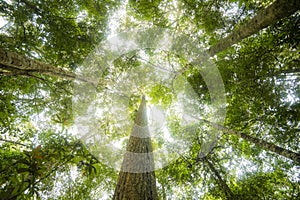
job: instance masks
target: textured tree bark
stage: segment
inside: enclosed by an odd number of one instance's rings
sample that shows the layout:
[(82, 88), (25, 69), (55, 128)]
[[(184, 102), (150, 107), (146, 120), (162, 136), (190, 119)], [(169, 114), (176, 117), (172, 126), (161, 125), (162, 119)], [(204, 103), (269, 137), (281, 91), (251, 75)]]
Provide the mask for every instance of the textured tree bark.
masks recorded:
[(262, 29), (267, 27), (279, 20), (289, 16), (294, 13), (300, 9), (300, 0), (278, 0), (266, 8), (258, 12), (252, 19), (224, 38), (210, 48), (207, 53), (211, 56), (213, 56), (222, 51), (248, 37), (258, 32)]
[(152, 150), (151, 140), (147, 120), (147, 115), (145, 99), (143, 96), (143, 98), (138, 111), (136, 115), (135, 121), (127, 147), (124, 157), (117, 184), (113, 198), (113, 200), (157, 200), (158, 198), (156, 187), (156, 180), (154, 170), (154, 160)]
[(61, 78), (66, 79), (76, 79), (81, 81), (90, 83), (95, 84), (90, 81), (91, 80), (86, 80), (85, 78), (75, 74), (74, 72), (71, 72), (55, 66), (31, 59), (13, 52), (5, 51), (7, 50), (0, 49), (0, 75), (9, 76), (19, 76), (17, 75), (25, 76), (29, 76), (35, 73), (43, 74)]
[(215, 168), (213, 164), (206, 158), (208, 157), (204, 157), (204, 159), (203, 159), (205, 163), (207, 163), (208, 166), (210, 170), (213, 174), (217, 183), (223, 190), (225, 194), (227, 199), (234, 199), (234, 195), (233, 193), (227, 184), (223, 179), (219, 173)]
[(204, 119), (202, 119), (200, 120), (211, 125), (229, 134), (235, 135), (246, 140), (255, 144), (268, 151), (271, 151), (275, 153), (290, 159), (298, 163), (300, 163), (300, 154), (283, 148), (273, 144), (265, 141), (237, 131), (230, 129), (219, 124), (214, 123)]

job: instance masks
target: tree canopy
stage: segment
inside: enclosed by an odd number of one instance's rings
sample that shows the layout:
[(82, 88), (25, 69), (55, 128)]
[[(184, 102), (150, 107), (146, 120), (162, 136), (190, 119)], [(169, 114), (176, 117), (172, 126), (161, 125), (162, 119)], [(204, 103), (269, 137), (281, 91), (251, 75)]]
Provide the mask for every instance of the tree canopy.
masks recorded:
[[(155, 172), (150, 170), (151, 188), (155, 187), (155, 199), (298, 199), (300, 195), (300, 66), (300, 1), (294, 0), (141, 0), (137, 1), (63, 0), (9, 0), (0, 2), (0, 188), (0, 199), (120, 199), (113, 191), (122, 192), (122, 183), (118, 177), (124, 155), (136, 143), (130, 135), (134, 136), (135, 130), (146, 131), (139, 124), (139, 105), (147, 104), (147, 113), (151, 138), (145, 152), (153, 152)], [(144, 179), (121, 172), (120, 176)]]

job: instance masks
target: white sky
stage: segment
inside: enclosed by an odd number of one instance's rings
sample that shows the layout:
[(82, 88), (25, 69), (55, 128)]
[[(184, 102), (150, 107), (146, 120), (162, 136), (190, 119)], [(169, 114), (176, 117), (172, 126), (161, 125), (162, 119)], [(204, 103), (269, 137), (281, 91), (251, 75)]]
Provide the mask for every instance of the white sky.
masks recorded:
[(8, 21), (4, 20), (4, 18), (0, 16), (0, 28), (2, 28), (7, 22)]

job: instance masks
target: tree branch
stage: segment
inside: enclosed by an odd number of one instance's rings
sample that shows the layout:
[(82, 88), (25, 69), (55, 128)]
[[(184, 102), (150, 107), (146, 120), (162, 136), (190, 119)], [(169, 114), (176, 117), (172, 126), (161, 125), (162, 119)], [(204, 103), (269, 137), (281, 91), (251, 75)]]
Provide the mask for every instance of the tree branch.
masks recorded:
[(261, 10), (251, 19), (248, 22), (241, 26), (236, 30), (231, 33), (226, 37), (222, 39), (216, 44), (214, 45), (205, 53), (211, 56), (213, 56), (220, 52), (250, 36), (271, 25), (275, 23), (275, 22), (291, 15), (295, 12), (299, 10), (300, 6), (300, 0), (277, 0), (269, 6)]
[(218, 185), (222, 188), (223, 188), (225, 194), (227, 198), (228, 199), (232, 200), (234, 198), (234, 194), (233, 193), (227, 184), (223, 179), (219, 173), (215, 168), (213, 164), (206, 158), (208, 157), (204, 157), (203, 160), (206, 163), (213, 174)]
[(233, 130), (219, 124), (211, 122), (207, 120), (203, 119), (198, 119), (201, 121), (211, 125), (212, 126), (229, 134), (237, 136), (255, 144), (260, 147), (266, 150), (271, 151), (275, 153), (290, 159), (298, 163), (300, 163), (300, 154), (287, 149), (285, 149), (274, 144), (252, 136), (248, 135), (244, 133)]

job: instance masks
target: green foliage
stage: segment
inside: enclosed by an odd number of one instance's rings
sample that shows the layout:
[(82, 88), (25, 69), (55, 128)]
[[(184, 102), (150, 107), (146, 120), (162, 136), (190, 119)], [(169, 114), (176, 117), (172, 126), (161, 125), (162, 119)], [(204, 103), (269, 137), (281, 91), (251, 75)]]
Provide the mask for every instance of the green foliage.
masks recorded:
[(199, 98), (199, 101), (207, 102), (210, 101), (210, 97), (208, 88), (200, 72), (196, 70), (189, 76), (188, 75), (187, 81), (188, 81)]
[(193, 21), (200, 29), (200, 26), (209, 32), (212, 32), (219, 28), (223, 27), (225, 22), (223, 20), (221, 11), (219, 10), (221, 6), (220, 5), (221, 1), (193, 1), (185, 0), (183, 1), (186, 7), (187, 7), (185, 11), (187, 16), (188, 15), (192, 15)]
[(114, 67), (116, 68), (116, 72), (115, 73), (117, 74), (121, 72), (124, 72), (131, 69), (134, 69), (140, 66), (141, 64), (141, 63), (138, 59), (136, 54), (138, 53), (134, 51), (135, 52), (131, 52), (125, 55), (121, 56), (113, 61)]
[(151, 103), (159, 105), (165, 108), (169, 106), (172, 102), (173, 95), (172, 94), (172, 90), (164, 85), (163, 84), (160, 84), (153, 86), (150, 90), (149, 94), (148, 94), (151, 99)]
[(271, 172), (252, 174), (248, 175), (243, 179), (238, 182), (233, 190), (235, 191), (236, 195), (239, 199), (295, 199), (299, 196), (300, 188), (297, 183), (294, 183), (287, 179), (282, 171), (275, 171)]
[[(24, 53), (33, 57), (36, 57), (56, 65), (73, 68), (75, 64), (79, 64), (102, 38), (106, 26), (107, 20), (108, 9), (115, 7), (118, 3), (114, 1), (73, 1), (65, 0), (59, 3), (55, 1), (38, 2), (29, 0), (23, 1), (12, 1), (9, 3), (4, 3), (4, 18), (10, 21), (11, 25), (7, 27), (6, 34), (1, 35), (0, 46)], [(14, 38), (13, 42), (4, 42), (9, 38)]]
[(162, 4), (163, 0), (151, 0), (153, 1), (145, 0), (129, 0), (129, 7), (133, 9), (133, 13), (136, 18), (141, 20), (150, 21), (154, 23), (156, 25), (164, 27), (166, 25), (167, 21), (164, 16), (164, 12), (161, 8), (161, 2)]
[[(256, 135), (265, 134), (268, 128), (268, 138), (276, 137), (276, 142), (293, 143), (296, 129), (299, 118), (296, 113), (298, 105), (296, 92), (299, 84), (295, 82), (298, 78), (294, 70), (294, 64), (299, 57), (294, 49), (295, 45), (299, 46), (295, 41), (287, 39), (283, 41), (283, 38), (289, 38), (290, 32), (288, 27), (295, 30), (295, 19), (298, 15), (290, 16), (290, 20), (285, 20), (270, 28), (256, 37), (252, 37), (247, 39), (242, 43), (237, 55), (231, 58), (232, 52), (222, 55), (218, 62), (228, 94), (227, 124), (235, 129), (252, 132), (256, 132)], [(287, 27), (284, 32), (277, 32), (273, 30), (283, 30), (283, 27)], [(293, 148), (298, 148), (293, 144), (287, 145)], [(288, 98), (289, 95), (293, 96), (294, 100)], [(287, 133), (291, 131), (291, 135)]]
[(34, 142), (39, 145), (28, 145), (7, 140), (1, 146), (1, 169), (0, 178), (2, 187), (1, 196), (4, 199), (10, 199), (18, 197), (20, 199), (29, 198), (35, 196), (39, 197), (43, 192), (43, 190), (50, 191), (55, 187), (54, 183), (57, 175), (66, 173), (69, 170), (77, 170), (82, 178), (89, 177), (90, 181), (95, 177), (99, 176), (100, 170), (103, 176), (105, 170), (110, 173), (108, 168), (97, 160), (80, 141), (76, 140), (70, 136), (65, 137), (61, 136), (61, 133), (54, 133), (51, 131), (38, 133), (38, 140)]

